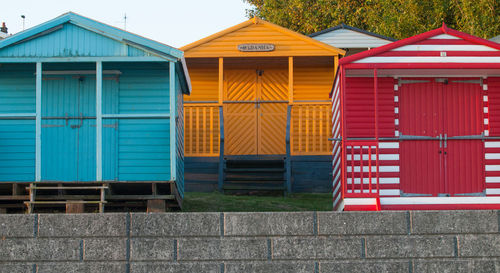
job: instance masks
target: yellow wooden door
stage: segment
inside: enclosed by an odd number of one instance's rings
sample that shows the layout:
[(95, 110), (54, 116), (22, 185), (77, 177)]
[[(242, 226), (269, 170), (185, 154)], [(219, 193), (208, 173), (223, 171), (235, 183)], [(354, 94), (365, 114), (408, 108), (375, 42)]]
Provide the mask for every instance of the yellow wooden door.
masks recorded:
[(245, 70), (230, 70), (225, 72), (224, 112), (225, 136), (225, 155), (255, 155), (286, 154), (286, 110), (288, 99), (288, 75), (286, 70), (267, 70), (247, 69)]
[(260, 103), (258, 114), (258, 154), (266, 155), (286, 154), (286, 115), (287, 103)]
[(224, 119), (224, 134), (225, 140), (224, 153), (227, 155), (252, 155), (257, 154), (257, 134), (258, 130), (257, 123), (257, 110), (256, 106), (257, 82), (257, 75), (255, 69), (247, 69), (245, 70), (231, 70), (225, 71), (224, 80), (224, 103), (223, 107)]

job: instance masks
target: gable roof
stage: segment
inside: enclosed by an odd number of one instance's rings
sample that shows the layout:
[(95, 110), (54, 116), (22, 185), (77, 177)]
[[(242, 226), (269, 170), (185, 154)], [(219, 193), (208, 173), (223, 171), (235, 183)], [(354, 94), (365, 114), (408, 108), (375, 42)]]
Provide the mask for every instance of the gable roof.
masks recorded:
[[(365, 58), (371, 57), (391, 51), (401, 47), (412, 45), (439, 35), (451, 36), (464, 40), (465, 43), (474, 44), (488, 47), (493, 49), (500, 50), (500, 44), (484, 39), (465, 33), (449, 28), (443, 23), (442, 27), (411, 37), (401, 40), (376, 48), (356, 54), (340, 59), (339, 64), (341, 65), (355, 62)], [(435, 39), (439, 41), (434, 45), (446, 45), (447, 41), (443, 42), (442, 40), (447, 40), (449, 41), (453, 39)], [(439, 53), (439, 50), (434, 52)]]
[(45, 35), (57, 30), (59, 26), (66, 23), (70, 23), (97, 33), (103, 36), (125, 43), (134, 45), (134, 46), (153, 53), (157, 55), (173, 59), (181, 59), (184, 53), (180, 50), (175, 48), (143, 37), (91, 19), (72, 12), (68, 12), (51, 20), (11, 36), (5, 39), (0, 41), (0, 49)]
[(500, 35), (498, 35), (494, 37), (488, 40), (498, 43), (500, 43)]
[(357, 32), (371, 36), (390, 41), (392, 42), (397, 40), (396, 39), (382, 35), (368, 31), (354, 27), (342, 23), (338, 25), (321, 31), (310, 34), (309, 37), (315, 37), (323, 34), (341, 29), (345, 29)]
[(330, 52), (330, 54), (335, 55), (344, 55), (345, 51), (313, 39), (309, 37), (285, 28), (277, 25), (255, 17), (251, 19), (221, 31), (199, 40), (179, 48), (186, 52), (186, 56), (189, 57), (188, 52), (195, 49), (199, 47), (207, 44), (215, 40), (253, 25), (259, 25), (287, 36), (300, 41), (317, 48), (323, 50)]

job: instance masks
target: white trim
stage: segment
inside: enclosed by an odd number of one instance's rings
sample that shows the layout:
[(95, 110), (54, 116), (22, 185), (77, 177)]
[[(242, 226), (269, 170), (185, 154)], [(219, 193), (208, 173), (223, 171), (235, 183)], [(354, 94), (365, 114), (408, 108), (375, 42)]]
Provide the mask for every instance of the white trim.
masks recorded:
[(496, 141), (490, 141), (492, 142), (486, 141), (484, 145), (485, 145), (485, 148), (500, 148), (500, 142)]
[(488, 89), (488, 84), (483, 84), (483, 91), (487, 91)]
[[(389, 195), (394, 196), (400, 196), (400, 190), (398, 189), (380, 189), (379, 192), (380, 196), (385, 196)], [(375, 191), (376, 193), (376, 190)]]
[(395, 137), (399, 137), (400, 134), (398, 130), (395, 130)]
[(484, 133), (485, 136), (489, 136), (489, 130), (485, 130)]
[(344, 200), (344, 204), (345, 206), (358, 205), (376, 205), (377, 203), (377, 199), (375, 198), (345, 198)]
[(421, 56), (415, 57), (411, 56), (411, 57), (406, 56), (404, 57), (370, 57), (364, 58), (354, 62), (355, 63), (500, 63), (500, 57), (427, 57)]
[[(379, 172), (399, 172), (399, 166), (379, 166)], [(368, 173), (369, 171), (369, 167), (367, 166), (363, 166), (363, 173)], [(360, 166), (354, 166), (354, 172), (361, 172)], [(374, 172), (378, 171), (377, 170), (377, 167), (372, 165), (371, 171)], [(347, 172), (352, 172), (352, 166), (347, 166)], [(499, 164), (499, 168), (500, 170), (500, 166)]]
[(485, 153), (485, 159), (500, 159), (500, 153)]
[(42, 63), (37, 61), (36, 66), (36, 73), (37, 71), (36, 77), (36, 107), (35, 136), (35, 181), (40, 182), (41, 180), (41, 124), (42, 102)]
[(485, 170), (488, 171), (500, 171), (500, 165), (485, 165)]
[[(379, 154), (379, 160), (399, 160), (399, 154)], [(354, 160), (357, 161), (359, 161), (361, 157), (361, 155), (359, 154), (355, 154), (354, 156)], [(368, 154), (363, 154), (363, 160), (368, 160), (369, 156)], [(372, 152), (371, 159), (372, 161), (376, 160), (376, 154), (373, 154)], [(352, 160), (352, 156), (351, 154), (347, 154), (347, 160)]]
[(392, 51), (498, 51), (497, 49), (483, 45), (454, 45), (442, 44), (440, 45), (408, 45), (399, 47), (391, 50)]
[(394, 109), (394, 113), (397, 114), (399, 113), (399, 107), (395, 107)]
[(399, 142), (379, 142), (379, 148), (382, 149), (392, 149), (399, 148)]
[(489, 121), (488, 118), (484, 118), (484, 125), (488, 125)]
[(170, 116), (174, 118), (170, 118), (170, 153), (171, 181), (176, 181), (176, 168), (177, 170), (176, 161), (176, 155), (177, 151), (176, 146), (176, 104), (176, 82), (175, 75), (176, 77), (175, 66), (175, 62), (170, 61), (169, 64), (169, 87), (170, 107), (169, 105), (170, 112)]
[(488, 113), (489, 110), (488, 107), (483, 107), (483, 113)]
[[(399, 178), (397, 177), (386, 178), (380, 177), (379, 179), (379, 183), (382, 184), (399, 184)], [(363, 176), (363, 184), (365, 185), (369, 185), (369, 179), (366, 174), (364, 178)], [(354, 184), (360, 184), (360, 182), (361, 178), (354, 178)], [(347, 183), (351, 185), (352, 185), (352, 178), (348, 177), (347, 179)], [(372, 176), (372, 184), (376, 184), (376, 177), (374, 176)]]
[(102, 61), (98, 61), (96, 64), (96, 181), (102, 181), (102, 168), (103, 170), (102, 161), (102, 78), (103, 74), (102, 65)]
[[(483, 97), (483, 102), (488, 102), (488, 97), (489, 96), (485, 95)], [(484, 89), (484, 84), (483, 87)]]
[(451, 204), (500, 204), (500, 197), (387, 197), (385, 198), (380, 198), (381, 205), (428, 205)]
[(396, 126), (399, 125), (399, 119), (395, 119), (395, 124)]
[(0, 113), (0, 118), (7, 117), (17, 118), (30, 117), (35, 117), (36, 119), (37, 114), (35, 113)]
[(447, 34), (439, 34), (441, 35), (437, 35), (429, 38), (430, 39), (461, 39), (461, 38)]
[(398, 102), (399, 100), (398, 96), (394, 96), (394, 102)]
[(485, 179), (487, 184), (488, 183), (499, 183), (500, 181), (500, 177), (498, 176), (493, 176), (491, 177), (486, 177)]
[(170, 118), (170, 114), (168, 113), (157, 113), (155, 114), (102, 114), (102, 118), (107, 119), (130, 119), (135, 118), (139, 119), (144, 118)]
[(500, 189), (486, 189), (486, 193), (487, 195), (491, 195), (496, 194), (494, 195), (500, 194)]

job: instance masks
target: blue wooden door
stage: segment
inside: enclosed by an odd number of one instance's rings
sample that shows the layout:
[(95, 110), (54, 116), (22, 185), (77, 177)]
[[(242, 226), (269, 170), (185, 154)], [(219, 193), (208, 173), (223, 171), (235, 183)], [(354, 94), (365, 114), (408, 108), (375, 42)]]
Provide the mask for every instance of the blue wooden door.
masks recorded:
[(96, 176), (95, 120), (95, 77), (85, 76), (56, 76), (44, 78), (42, 90), (42, 163), (42, 181), (62, 181), (66, 182), (77, 181), (94, 181)]

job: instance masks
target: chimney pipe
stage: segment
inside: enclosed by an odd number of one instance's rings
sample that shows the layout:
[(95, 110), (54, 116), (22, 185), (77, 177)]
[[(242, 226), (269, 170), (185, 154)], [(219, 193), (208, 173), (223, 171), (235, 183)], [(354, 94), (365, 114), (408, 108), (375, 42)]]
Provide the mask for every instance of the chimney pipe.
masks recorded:
[(5, 22), (3, 22), (1, 28), (0, 27), (0, 32), (2, 32), (6, 34), (8, 33), (8, 28), (6, 26)]

